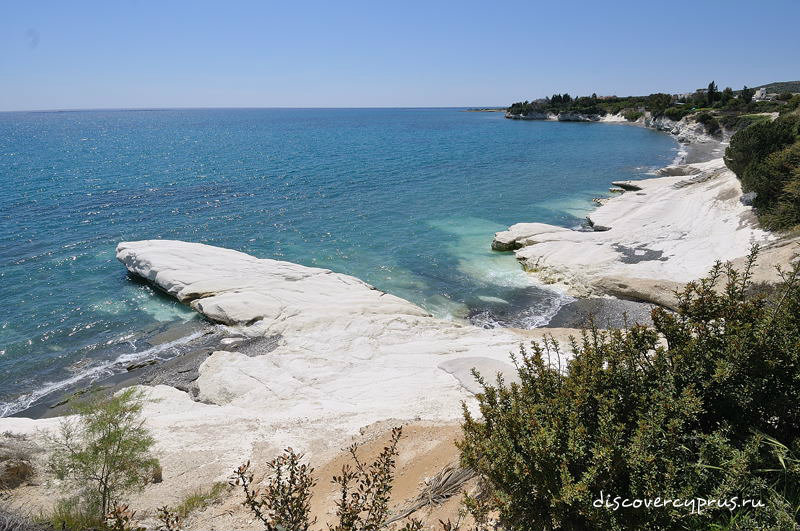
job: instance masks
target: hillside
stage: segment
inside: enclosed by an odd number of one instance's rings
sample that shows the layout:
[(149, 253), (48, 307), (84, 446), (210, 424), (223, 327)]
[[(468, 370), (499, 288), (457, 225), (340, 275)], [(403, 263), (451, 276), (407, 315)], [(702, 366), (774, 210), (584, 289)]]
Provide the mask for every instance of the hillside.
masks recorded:
[(773, 82), (753, 88), (759, 89), (760, 88), (765, 88), (768, 93), (784, 93), (782, 92), (800, 93), (800, 80), (796, 81)]

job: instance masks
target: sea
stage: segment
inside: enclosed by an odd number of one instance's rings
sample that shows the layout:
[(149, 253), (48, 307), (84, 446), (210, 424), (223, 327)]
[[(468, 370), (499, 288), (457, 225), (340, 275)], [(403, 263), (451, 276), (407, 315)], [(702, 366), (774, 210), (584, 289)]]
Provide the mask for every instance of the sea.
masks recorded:
[(571, 298), (536, 282), (522, 271), (512, 254), (490, 250), (493, 234), (517, 222), (543, 222), (580, 230), (595, 197), (607, 196), (610, 180), (642, 178), (675, 158), (679, 145), (668, 135), (639, 127), (614, 124), (506, 120), (502, 113), (450, 108), (396, 109), (217, 109), (0, 112), (0, 416), (11, 415), (69, 389), (122, 371), (135, 360), (173, 357), (192, 335), (158, 343), (151, 338), (169, 328), (203, 320), (192, 310), (130, 276), (114, 256), (117, 242), (146, 239), (179, 239), (236, 249), (259, 257), (285, 260), (353, 275), (383, 290), (416, 303), (440, 318), (467, 321), (483, 327), (512, 326), (529, 328), (544, 325)]

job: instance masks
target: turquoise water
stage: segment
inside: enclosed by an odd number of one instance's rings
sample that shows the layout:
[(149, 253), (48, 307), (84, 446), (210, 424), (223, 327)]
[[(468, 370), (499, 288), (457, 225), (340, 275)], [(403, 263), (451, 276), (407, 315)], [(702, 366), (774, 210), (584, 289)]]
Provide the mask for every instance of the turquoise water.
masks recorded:
[(31, 391), (60, 386), (59, 382), (112, 371), (109, 361), (134, 359), (150, 346), (144, 332), (162, 324), (196, 318), (191, 311), (128, 277), (113, 255), (118, 241), (157, 238), (180, 239), (234, 248), (255, 255), (328, 268), (359, 277), (381, 289), (410, 300), (445, 318), (470, 319), (483, 326), (544, 324), (564, 300), (561, 295), (534, 285), (519, 269), (512, 255), (488, 250), (493, 233), (519, 221), (541, 221), (569, 227), (579, 225), (594, 197), (607, 191), (610, 180), (636, 178), (674, 159), (676, 144), (669, 136), (641, 128), (602, 124), (505, 121), (500, 113), (473, 113), (452, 109), (383, 109), (317, 110), (242, 109), (232, 110), (100, 111), (36, 113), (0, 113), (0, 294), (5, 312), (0, 317), (0, 414), (14, 412), (32, 401)]

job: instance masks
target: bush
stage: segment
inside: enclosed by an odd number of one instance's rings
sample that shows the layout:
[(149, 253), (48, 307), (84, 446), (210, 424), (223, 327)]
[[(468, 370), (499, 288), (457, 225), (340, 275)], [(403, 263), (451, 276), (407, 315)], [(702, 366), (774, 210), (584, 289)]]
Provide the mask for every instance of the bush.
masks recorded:
[(0, 490), (17, 488), (30, 480), (34, 474), (34, 469), (32, 464), (33, 454), (40, 450), (27, 436), (7, 432), (0, 435)]
[(105, 519), (98, 515), (96, 511), (87, 510), (85, 506), (79, 498), (75, 497), (58, 499), (52, 510), (40, 518), (40, 522), (47, 525), (53, 529), (81, 531), (91, 529), (101, 529), (105, 528)]
[[(787, 116), (771, 122), (757, 123), (738, 132), (733, 136), (725, 154), (725, 164), (741, 178), (746, 168), (750, 164), (756, 163), (775, 151), (781, 149), (795, 140), (800, 126), (800, 120), (795, 116)], [(747, 186), (743, 179), (743, 185)]]
[(725, 163), (741, 179), (743, 191), (757, 193), (753, 203), (761, 221), (769, 228), (778, 230), (791, 228), (800, 222), (800, 140), (800, 115), (785, 115), (772, 122), (757, 123), (739, 131), (733, 136), (725, 154)]
[(637, 120), (643, 116), (643, 113), (638, 111), (632, 110), (627, 110), (622, 113), (624, 118), (628, 121), (632, 122)]
[[(713, 525), (732, 525), (731, 529), (797, 529), (800, 499), (797, 494), (800, 471), (796, 461), (787, 463), (786, 455), (800, 456), (800, 288), (796, 266), (774, 299), (752, 294), (749, 279), (754, 254), (743, 273), (716, 265), (707, 279), (688, 284), (680, 295), (677, 313), (654, 309), (653, 326), (603, 332), (593, 328), (572, 344), (574, 358), (566, 363), (553, 339), (521, 350), (515, 361), (520, 383), (506, 384), (499, 375), (494, 385), (475, 373), (484, 390), (477, 396), (481, 418), (464, 411), (464, 439), (459, 443), (463, 465), (473, 467), (488, 483), (503, 526), (517, 530), (576, 530), (581, 529), (670, 531), (678, 529), (708, 529)], [(601, 493), (631, 499), (711, 497), (726, 500), (734, 496), (765, 501), (766, 509), (739, 509), (732, 523), (728, 509), (693, 514), (683, 508), (621, 508), (616, 511), (594, 506)], [(769, 441), (781, 441), (780, 450)]]
[(668, 118), (675, 121), (678, 121), (692, 112), (692, 109), (690, 105), (686, 105), (678, 107), (671, 107), (666, 109), (663, 114)]
[(106, 399), (95, 399), (74, 405), (74, 409), (78, 416), (77, 420), (66, 419), (61, 422), (59, 432), (48, 439), (52, 449), (49, 465), (51, 472), (59, 479), (69, 482), (80, 494), (79, 512), (85, 513), (98, 520), (102, 520), (111, 510), (123, 494), (142, 489), (152, 476), (154, 470), (158, 468), (158, 461), (150, 455), (154, 440), (144, 426), (140, 415), (144, 398), (142, 392), (131, 387)]
[(747, 168), (745, 175), (750, 185), (757, 193), (754, 203), (766, 228), (777, 229), (786, 229), (800, 225), (800, 140), (779, 151), (772, 153), (761, 162)]
[(800, 107), (800, 94), (795, 94), (783, 107), (780, 111), (781, 115), (789, 114), (791, 113)]
[(718, 134), (721, 130), (720, 124), (715, 117), (711, 114), (707, 112), (700, 112), (695, 116), (695, 120), (703, 125), (705, 130), (706, 134), (713, 135)]
[(214, 482), (209, 489), (199, 489), (192, 492), (175, 508), (174, 513), (181, 519), (186, 518), (190, 513), (203, 508), (219, 500), (228, 488), (228, 484), (223, 482)]
[(720, 124), (728, 130), (737, 131), (756, 123), (764, 123), (772, 121), (769, 115), (759, 114), (723, 114), (718, 120)]
[[(263, 525), (266, 531), (308, 531), (315, 522), (310, 516), (311, 490), (316, 482), (312, 475), (313, 469), (302, 463), (302, 456), (289, 448), (268, 464), (272, 472), (265, 491), (261, 494), (254, 486), (254, 476), (250, 471), (249, 462), (236, 469), (231, 484), (242, 488), (246, 499), (243, 503)], [(356, 445), (350, 446), (349, 451), (355, 466), (343, 465), (341, 475), (333, 477), (333, 482), (339, 485), (340, 491), (336, 514), (339, 524), (329, 527), (330, 531), (377, 531), (384, 527), (389, 513), (389, 501), (392, 488), (397, 447), (402, 431), (399, 427), (393, 429), (389, 443), (372, 464), (367, 465), (359, 460)], [(422, 524), (413, 520), (399, 531), (419, 530)]]

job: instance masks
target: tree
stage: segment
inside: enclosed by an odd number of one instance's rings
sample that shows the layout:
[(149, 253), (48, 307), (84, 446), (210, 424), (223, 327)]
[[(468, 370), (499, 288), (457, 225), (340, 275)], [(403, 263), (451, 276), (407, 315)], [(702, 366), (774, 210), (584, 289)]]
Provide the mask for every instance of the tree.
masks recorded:
[(572, 101), (572, 97), (567, 93), (565, 93), (562, 95), (562, 99), (563, 103), (569, 103)]
[(722, 92), (720, 96), (720, 100), (722, 104), (726, 104), (731, 101), (734, 97), (733, 91), (730, 87), (726, 87)]
[(57, 478), (72, 483), (79, 492), (86, 509), (99, 519), (104, 517), (123, 494), (142, 489), (159, 466), (151, 451), (155, 441), (146, 428), (141, 415), (144, 399), (143, 392), (133, 388), (128, 388), (109, 398), (92, 400), (74, 405), (78, 417), (62, 420), (57, 434), (48, 437), (52, 450), (48, 468)]
[(755, 94), (755, 90), (749, 88), (745, 85), (742, 90), (741, 92), (741, 96), (742, 100), (746, 103), (750, 103), (752, 100)]
[(716, 83), (712, 80), (709, 84), (707, 90), (707, 101), (709, 106), (713, 104), (719, 97), (718, 89)]
[(666, 109), (671, 105), (672, 97), (670, 94), (660, 93), (655, 93), (648, 96), (646, 102), (647, 106), (654, 116), (658, 117), (663, 114)]

